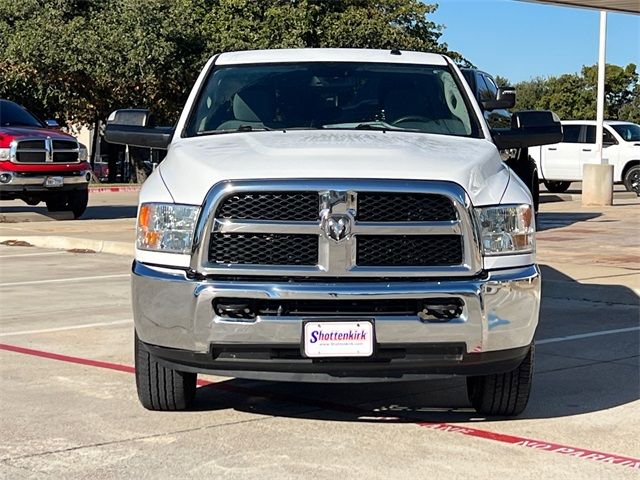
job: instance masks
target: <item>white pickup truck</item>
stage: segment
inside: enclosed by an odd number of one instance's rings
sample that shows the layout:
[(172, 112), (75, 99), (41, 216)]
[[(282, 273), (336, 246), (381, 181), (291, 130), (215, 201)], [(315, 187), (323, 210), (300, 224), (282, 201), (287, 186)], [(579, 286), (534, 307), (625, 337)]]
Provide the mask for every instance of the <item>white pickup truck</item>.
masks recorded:
[[(556, 144), (529, 148), (529, 155), (536, 161), (540, 178), (550, 192), (561, 193), (567, 190), (572, 182), (582, 180), (583, 166), (588, 163), (597, 163), (596, 154), (596, 121), (562, 121), (564, 136), (562, 142)], [(640, 195), (640, 125), (628, 122), (618, 121), (605, 121), (603, 136), (603, 156), (609, 164), (614, 166), (614, 182), (623, 183), (628, 191), (634, 192)]]
[(530, 191), (500, 159), (499, 150), (558, 142), (562, 135), (559, 120), (550, 112), (518, 112), (513, 115), (512, 128), (492, 132), (459, 68), (446, 56), (416, 52), (348, 49), (292, 49), (225, 53), (212, 57), (199, 76), (175, 127), (154, 127), (143, 110), (117, 110), (110, 118), (105, 135), (110, 142), (167, 149), (167, 157), (150, 176), (140, 192), (132, 292), (135, 325), (136, 381), (141, 405), (152, 410), (187, 409), (195, 397), (197, 372), (237, 377), (320, 382), (420, 379), (446, 375), (466, 375), (470, 402), (482, 414), (515, 415), (524, 410), (529, 396), (533, 365), (533, 339), (539, 317), (540, 277), (535, 261), (535, 219)]

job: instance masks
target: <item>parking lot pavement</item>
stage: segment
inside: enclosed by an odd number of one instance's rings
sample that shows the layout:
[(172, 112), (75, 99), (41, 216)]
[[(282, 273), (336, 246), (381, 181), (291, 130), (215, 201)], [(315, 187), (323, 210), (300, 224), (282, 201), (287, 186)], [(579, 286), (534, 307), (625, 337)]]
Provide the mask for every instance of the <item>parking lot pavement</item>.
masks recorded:
[[(537, 363), (532, 397), (526, 413), (515, 419), (482, 418), (470, 409), (462, 378), (383, 384), (329, 385), (264, 382), (203, 376), (193, 411), (166, 414), (146, 411), (137, 402), (132, 371), (132, 329), (129, 295), (130, 257), (0, 245), (0, 477), (11, 479), (34, 478), (180, 478), (202, 476), (237, 478), (453, 478), (540, 477), (567, 478), (637, 478), (640, 467), (640, 409), (638, 293), (634, 286), (640, 272), (634, 258), (638, 226), (619, 211), (584, 212), (576, 208), (544, 206), (539, 219), (542, 230), (538, 243), (544, 279), (542, 316), (537, 336)], [(579, 239), (577, 229), (588, 230), (580, 235), (606, 235), (599, 230), (609, 228), (626, 260), (618, 260), (614, 249), (597, 256), (606, 237), (590, 243)], [(591, 263), (580, 255), (590, 251)]]
[[(80, 220), (85, 220), (131, 218), (135, 217), (137, 209), (138, 191), (120, 191), (116, 192), (106, 191), (90, 191), (88, 208)], [(0, 223), (37, 222), (42, 222), (66, 220), (73, 220), (73, 215), (69, 212), (49, 212), (43, 202), (35, 206), (29, 206), (21, 200), (4, 201), (0, 202)]]

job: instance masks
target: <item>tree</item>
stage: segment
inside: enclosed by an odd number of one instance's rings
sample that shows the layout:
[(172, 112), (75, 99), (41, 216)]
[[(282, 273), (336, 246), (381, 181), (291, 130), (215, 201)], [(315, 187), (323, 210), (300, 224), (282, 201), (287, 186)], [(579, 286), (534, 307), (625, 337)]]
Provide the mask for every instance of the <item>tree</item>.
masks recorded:
[(621, 107), (618, 113), (618, 119), (623, 120), (640, 124), (640, 83), (637, 83), (635, 86), (630, 99), (623, 105)]
[[(597, 79), (597, 65), (592, 66), (584, 66), (579, 74), (565, 74), (547, 78), (537, 77), (529, 81), (521, 82), (516, 85), (517, 93), (517, 100), (516, 109), (520, 110), (537, 109), (548, 109), (554, 111), (563, 119), (594, 119), (596, 115)], [(638, 90), (638, 76), (635, 64), (630, 64), (625, 67), (607, 64), (605, 72), (605, 118), (611, 119), (626, 118), (634, 118), (633, 100), (637, 102)]]
[(504, 87), (511, 86), (511, 83), (509, 79), (508, 78), (497, 75), (495, 78), (496, 83), (498, 87)]

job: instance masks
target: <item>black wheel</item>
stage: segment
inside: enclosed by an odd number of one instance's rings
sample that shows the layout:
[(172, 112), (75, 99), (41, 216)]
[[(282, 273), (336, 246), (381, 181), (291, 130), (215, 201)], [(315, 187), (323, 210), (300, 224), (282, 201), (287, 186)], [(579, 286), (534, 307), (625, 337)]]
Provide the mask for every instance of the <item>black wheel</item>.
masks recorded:
[(640, 165), (633, 165), (626, 171), (623, 180), (625, 187), (627, 191), (634, 192), (640, 196)]
[(520, 414), (526, 407), (529, 397), (531, 388), (534, 359), (534, 348), (532, 344), (529, 352), (520, 365), (512, 371), (505, 373), (474, 377), (467, 377), (467, 391), (472, 405), (478, 413), (489, 415), (514, 416)]
[(145, 409), (157, 411), (166, 411), (185, 410), (191, 405), (195, 397), (197, 374), (179, 371), (163, 366), (144, 347), (135, 333), (135, 372), (137, 392), (140, 401)]
[(544, 180), (544, 184), (548, 191), (554, 193), (564, 193), (570, 186), (571, 182), (567, 181), (558, 181)]
[(83, 190), (79, 190), (73, 191), (68, 193), (68, 210), (72, 211), (74, 215), (74, 218), (79, 218), (86, 210), (88, 203), (88, 188)]
[(41, 200), (41, 199), (33, 197), (26, 197), (28, 198), (23, 198), (23, 200), (27, 205), (31, 206), (35, 206), (39, 204)]
[(537, 165), (534, 159), (527, 155), (526, 159), (517, 158), (506, 162), (507, 164), (525, 184), (531, 193), (533, 201), (535, 214), (539, 209), (539, 179)]
[(79, 218), (86, 210), (88, 203), (88, 189), (81, 190), (75, 190), (63, 194), (59, 194), (45, 201), (49, 212), (63, 211), (71, 211), (75, 218)]
[(47, 208), (48, 212), (54, 212), (67, 210), (66, 199), (64, 195), (59, 195), (48, 199), (45, 201)]

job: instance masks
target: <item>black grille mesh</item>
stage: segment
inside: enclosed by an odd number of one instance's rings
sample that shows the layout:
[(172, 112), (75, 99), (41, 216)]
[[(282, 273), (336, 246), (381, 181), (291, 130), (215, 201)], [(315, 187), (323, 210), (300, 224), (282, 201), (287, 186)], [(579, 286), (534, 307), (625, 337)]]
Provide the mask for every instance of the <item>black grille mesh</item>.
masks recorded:
[(21, 149), (39, 149), (44, 150), (45, 148), (45, 141), (43, 140), (23, 140), (18, 143), (18, 151)]
[(318, 235), (268, 234), (212, 234), (209, 253), (209, 262), (216, 264), (247, 264), (270, 265), (301, 265), (312, 266), (318, 264)]
[(456, 212), (451, 202), (447, 197), (437, 194), (361, 192), (358, 196), (357, 220), (361, 221), (396, 222), (425, 221), (448, 221), (457, 219)]
[(55, 150), (74, 149), (78, 148), (78, 144), (74, 141), (58, 140), (53, 140), (52, 145), (53, 143), (53, 149)]
[(55, 152), (54, 150), (53, 157), (53, 161), (56, 162), (63, 162), (68, 163), (77, 162), (78, 160), (78, 153), (74, 152)]
[(378, 236), (360, 235), (356, 237), (357, 245), (356, 262), (358, 266), (432, 266), (459, 265), (463, 260), (463, 250), (462, 237), (457, 235), (412, 236), (408, 235)]
[(46, 161), (46, 152), (20, 152), (19, 149), (16, 153), (16, 159), (18, 162), (33, 163), (38, 163)]
[(220, 206), (217, 213), (217, 218), (232, 219), (259, 220), (304, 221), (314, 221), (318, 219), (319, 211), (319, 198), (317, 193), (313, 192), (265, 192), (261, 193), (243, 193), (235, 194), (225, 199)]

